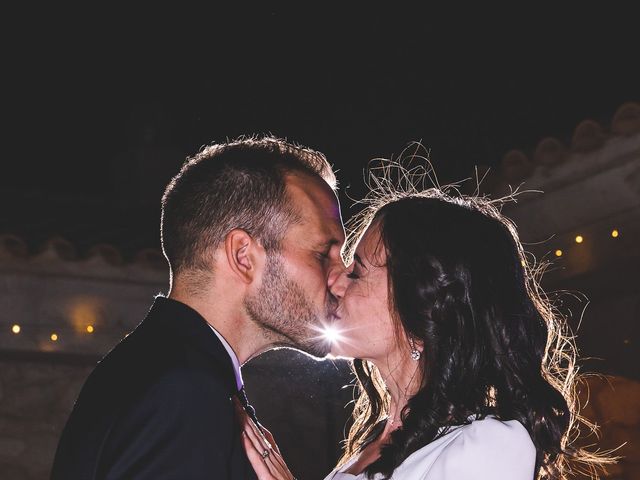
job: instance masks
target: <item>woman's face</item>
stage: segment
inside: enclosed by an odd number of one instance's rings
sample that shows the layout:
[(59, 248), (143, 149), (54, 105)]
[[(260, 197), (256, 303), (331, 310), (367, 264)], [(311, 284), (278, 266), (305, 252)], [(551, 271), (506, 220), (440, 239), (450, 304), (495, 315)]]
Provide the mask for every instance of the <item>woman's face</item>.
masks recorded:
[(388, 293), (388, 284), (385, 248), (380, 236), (379, 227), (374, 222), (366, 231), (357, 246), (353, 263), (345, 274), (347, 285), (337, 312), (338, 317), (334, 325), (340, 336), (333, 344), (331, 354), (338, 357), (358, 358), (372, 361), (388, 359), (395, 348), (394, 324), (389, 310)]

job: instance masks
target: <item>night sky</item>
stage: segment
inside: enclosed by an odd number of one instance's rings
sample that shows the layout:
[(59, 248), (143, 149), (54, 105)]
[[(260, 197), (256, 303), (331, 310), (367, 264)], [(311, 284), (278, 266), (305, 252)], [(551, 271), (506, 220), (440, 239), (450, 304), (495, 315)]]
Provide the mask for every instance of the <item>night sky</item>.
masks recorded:
[[(468, 177), (474, 164), (495, 165), (510, 148), (531, 151), (542, 137), (553, 136), (567, 142), (578, 122), (589, 117), (606, 125), (623, 102), (640, 100), (639, 39), (637, 17), (622, 9), (590, 10), (579, 2), (559, 10), (556, 4), (536, 3), (532, 9), (468, 10), (462, 7), (448, 12), (321, 4), (294, 8), (244, 5), (234, 10), (160, 10), (156, 7), (122, 10), (25, 6), (22, 11), (5, 12), (3, 113), (6, 139), (0, 183), (0, 233), (18, 234), (35, 250), (45, 239), (58, 234), (72, 241), (81, 253), (95, 243), (113, 243), (127, 256), (143, 247), (158, 247), (159, 201), (164, 186), (186, 157), (208, 143), (243, 134), (270, 132), (323, 151), (337, 168), (341, 183), (353, 197), (361, 196), (362, 170), (371, 158), (398, 154), (409, 141), (421, 140), (428, 150), (442, 182)], [(349, 201), (345, 201), (346, 216), (352, 212)]]

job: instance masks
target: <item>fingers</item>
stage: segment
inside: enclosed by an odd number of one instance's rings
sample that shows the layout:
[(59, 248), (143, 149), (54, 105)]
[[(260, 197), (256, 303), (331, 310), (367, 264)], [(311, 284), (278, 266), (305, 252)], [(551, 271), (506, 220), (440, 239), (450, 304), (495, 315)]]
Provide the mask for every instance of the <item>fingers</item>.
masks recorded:
[(250, 419), (249, 421), (245, 422), (245, 426), (243, 432), (249, 439), (254, 449), (260, 453), (264, 452), (265, 450), (270, 451), (272, 447), (270, 443), (266, 439), (262, 433), (255, 425)]
[(234, 399), (234, 404), (236, 411), (236, 416), (240, 424), (242, 431), (242, 442), (248, 458), (259, 480), (278, 480), (282, 479), (289, 480), (294, 478), (283, 459), (272, 435), (268, 430), (261, 425), (256, 423), (252, 420), (238, 401)]
[[(276, 444), (272, 443), (267, 440), (266, 435), (252, 421), (246, 423), (243, 433), (243, 443), (249, 459), (260, 480), (267, 479), (294, 479), (282, 457), (278, 451), (271, 446)], [(268, 434), (269, 438), (273, 441), (273, 436), (265, 430)]]
[[(238, 420), (242, 430), (250, 429), (257, 435), (259, 436), (264, 446), (270, 449), (275, 442), (271, 433), (260, 424), (257, 425), (244, 409), (238, 400), (234, 398), (234, 405), (236, 413), (236, 417)], [(267, 432), (269, 438), (266, 437), (264, 432)], [(276, 445), (276, 451), (279, 451)]]
[(271, 480), (275, 478), (271, 474), (271, 470), (265, 461), (263, 454), (264, 451), (271, 451), (266, 447), (266, 443), (258, 435), (259, 430), (255, 426), (253, 421), (248, 415), (238, 400), (234, 398), (234, 405), (236, 413), (236, 417), (240, 425), (242, 433), (242, 443), (248, 458), (259, 480)]
[(273, 480), (268, 465), (264, 462), (261, 454), (256, 450), (254, 445), (247, 435), (243, 431), (242, 438), (242, 442), (248, 458), (257, 476), (258, 480)]
[(236, 414), (238, 420), (242, 429), (251, 428), (256, 434), (260, 436), (262, 441), (266, 447), (270, 449), (275, 445), (275, 450), (279, 452), (279, 450), (271, 433), (262, 425), (258, 423), (258, 424), (248, 415), (237, 397), (233, 397), (232, 399)]
[(271, 432), (267, 429), (261, 424), (260, 423), (259, 427), (263, 434), (266, 440), (268, 441), (272, 448), (280, 454), (280, 451), (278, 446)]
[[(252, 420), (249, 416), (245, 414), (245, 418), (244, 427), (245, 431), (250, 430), (253, 434), (259, 438), (261, 444), (266, 448), (270, 450), (272, 449), (272, 442), (267, 439), (264, 432), (266, 429)], [(271, 438), (273, 440), (272, 435)]]
[[(245, 428), (242, 433), (243, 443), (249, 459), (257, 474), (261, 474), (266, 479), (272, 479), (270, 465), (267, 461), (271, 455), (271, 449), (266, 446), (256, 432), (256, 428), (252, 424), (252, 422), (247, 422)], [(265, 458), (264, 453), (265, 451), (269, 454)]]
[(282, 478), (274, 475), (278, 472), (279, 462), (273, 458), (279, 454), (264, 444), (261, 437), (257, 436), (255, 428), (248, 428), (243, 431), (243, 436), (248, 456), (257, 474), (261, 472), (265, 479)]

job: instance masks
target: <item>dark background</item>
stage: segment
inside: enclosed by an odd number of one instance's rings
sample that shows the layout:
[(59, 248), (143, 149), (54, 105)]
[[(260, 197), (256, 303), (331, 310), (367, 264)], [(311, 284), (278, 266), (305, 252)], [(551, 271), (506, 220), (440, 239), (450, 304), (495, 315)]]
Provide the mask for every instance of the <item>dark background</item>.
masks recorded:
[[(40, 7), (30, 4), (5, 13), (3, 110), (6, 139), (0, 179), (0, 233), (18, 234), (34, 249), (51, 236), (60, 235), (72, 241), (81, 253), (96, 243), (113, 243), (128, 257), (143, 247), (158, 247), (159, 201), (164, 186), (185, 158), (205, 144), (244, 134), (270, 132), (324, 151), (337, 169), (343, 187), (355, 198), (362, 194), (362, 170), (371, 158), (398, 154), (409, 141), (420, 140), (429, 150), (441, 182), (469, 177), (474, 164), (496, 165), (510, 148), (530, 150), (546, 135), (567, 141), (578, 122), (589, 117), (606, 124), (621, 103), (640, 100), (637, 16), (606, 3), (594, 10), (580, 3), (559, 5), (538, 3), (529, 8), (474, 9), (464, 6), (445, 11), (343, 5), (253, 6), (247, 3), (235, 9), (191, 10), (185, 7), (160, 10), (157, 5), (116, 10), (108, 6)], [(351, 202), (343, 195), (345, 216), (352, 214)]]
[[(551, 135), (568, 145), (574, 129), (583, 119), (595, 119), (607, 129), (620, 104), (640, 100), (640, 83), (638, 18), (631, 9), (604, 2), (592, 8), (581, 2), (537, 2), (528, 7), (457, 6), (447, 9), (319, 3), (295, 7), (242, 3), (234, 8), (194, 9), (177, 3), (164, 10), (156, 4), (47, 6), (24, 3), (3, 8), (0, 32), (3, 134), (0, 177), (0, 233), (20, 236), (35, 255), (52, 236), (68, 238), (82, 259), (96, 243), (112, 244), (129, 261), (143, 248), (159, 248), (160, 197), (165, 186), (186, 158), (208, 143), (247, 134), (269, 132), (323, 151), (338, 170), (345, 220), (357, 209), (349, 198), (363, 196), (363, 170), (371, 158), (398, 155), (409, 142), (420, 140), (428, 150), (441, 184), (469, 177), (475, 164), (496, 167), (511, 148), (531, 154), (540, 140)], [(351, 391), (338, 388), (348, 381), (345, 366), (284, 358), (282, 350), (253, 362), (245, 370), (249, 394), (265, 424), (272, 429), (295, 472), (316, 471), (302, 478), (317, 478), (335, 463)], [(18, 472), (45, 471), (69, 408), (95, 359), (67, 367), (65, 354), (42, 352), (4, 359), (0, 389), (7, 392), (2, 409), (3, 434), (27, 449), (18, 457), (0, 460)], [(636, 321), (622, 326), (603, 306), (580, 332), (587, 356), (605, 358), (588, 369), (636, 377)], [(617, 406), (633, 402), (636, 383), (619, 378), (629, 385), (615, 400), (604, 396), (599, 418), (633, 426), (631, 413)], [(632, 291), (637, 274), (629, 262), (630, 281), (609, 282), (597, 271), (598, 289), (573, 285), (597, 300), (621, 285)], [(605, 449), (630, 441), (628, 430), (609, 428)], [(36, 295), (55, 290), (56, 276), (34, 283)], [(11, 299), (12, 274), (9, 270), (5, 297)], [(29, 321), (52, 317), (43, 311)], [(31, 294), (25, 290), (14, 294), (19, 299)], [(33, 338), (24, 334), (14, 345)], [(5, 322), (18, 321), (23, 311)], [(79, 292), (92, 288), (90, 280)], [(40, 309), (40, 295), (32, 303)], [(575, 307), (578, 316), (585, 304)]]

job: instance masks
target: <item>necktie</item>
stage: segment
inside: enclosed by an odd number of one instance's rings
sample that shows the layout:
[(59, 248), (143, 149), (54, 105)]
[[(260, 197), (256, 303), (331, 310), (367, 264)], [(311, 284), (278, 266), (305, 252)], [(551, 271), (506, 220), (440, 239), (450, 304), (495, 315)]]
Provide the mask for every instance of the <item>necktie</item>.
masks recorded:
[(258, 428), (262, 431), (256, 415), (255, 409), (249, 404), (248, 400), (244, 386), (242, 386), (240, 390), (236, 394), (244, 410)]

